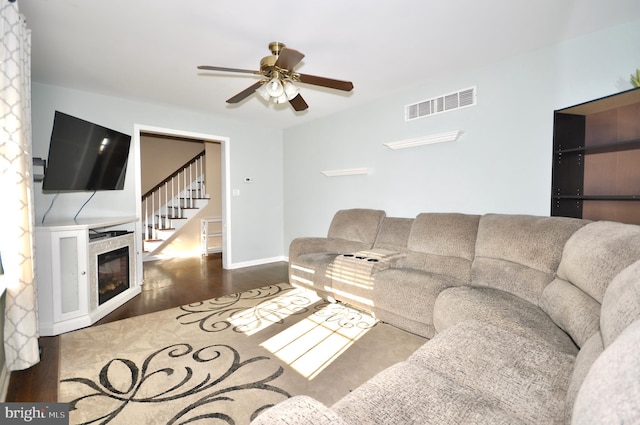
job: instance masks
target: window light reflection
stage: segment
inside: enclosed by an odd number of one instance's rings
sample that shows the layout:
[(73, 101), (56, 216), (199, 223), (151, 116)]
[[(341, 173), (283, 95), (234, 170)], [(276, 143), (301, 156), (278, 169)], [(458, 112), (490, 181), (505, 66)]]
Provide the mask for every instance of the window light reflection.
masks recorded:
[(228, 320), (231, 323), (238, 329), (242, 329), (245, 334), (249, 336), (261, 331), (275, 323), (282, 323), (283, 320), (292, 315), (298, 313), (300, 309), (311, 305), (321, 299), (315, 293), (299, 288), (298, 288), (261, 303), (256, 306), (233, 314)]
[(260, 345), (271, 352), (303, 376), (310, 380), (313, 379), (375, 325), (376, 320), (368, 315), (340, 304), (329, 304), (322, 309), (264, 342)]

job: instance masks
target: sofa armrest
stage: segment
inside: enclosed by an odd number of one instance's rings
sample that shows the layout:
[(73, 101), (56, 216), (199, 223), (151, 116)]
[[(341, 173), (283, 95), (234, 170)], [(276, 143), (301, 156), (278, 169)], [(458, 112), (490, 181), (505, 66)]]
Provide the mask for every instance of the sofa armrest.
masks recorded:
[(295, 239), (291, 241), (289, 248), (289, 259), (292, 260), (300, 256), (308, 253), (317, 252), (327, 252), (329, 239), (321, 237), (301, 237)]
[(335, 260), (350, 264), (355, 267), (362, 270), (364, 264), (366, 269), (370, 270), (368, 275), (372, 275), (377, 272), (391, 268), (398, 267), (402, 262), (405, 257), (405, 254), (400, 252), (375, 248), (373, 249), (363, 250), (351, 253), (342, 254), (342, 258)]
[(338, 413), (316, 400), (307, 396), (295, 396), (284, 401), (268, 409), (255, 418), (250, 425), (348, 425)]
[(335, 238), (313, 237), (301, 237), (293, 240), (289, 247), (289, 261), (291, 261), (302, 255), (312, 253), (333, 253), (337, 254), (355, 252), (364, 249), (371, 248), (368, 244), (361, 242)]
[(389, 250), (381, 249), (372, 249), (370, 252), (373, 254), (371, 256), (379, 260), (373, 270), (372, 273), (390, 268), (397, 268), (401, 267), (404, 263), (406, 257), (406, 253)]

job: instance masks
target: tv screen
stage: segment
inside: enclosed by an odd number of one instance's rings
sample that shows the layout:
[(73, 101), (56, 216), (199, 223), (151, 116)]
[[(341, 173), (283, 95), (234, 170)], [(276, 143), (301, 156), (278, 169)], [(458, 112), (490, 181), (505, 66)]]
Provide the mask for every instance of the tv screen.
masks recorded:
[(56, 111), (51, 137), (47, 165), (44, 176), (43, 191), (82, 191), (119, 190), (123, 189), (131, 136), (119, 132), (69, 115)]

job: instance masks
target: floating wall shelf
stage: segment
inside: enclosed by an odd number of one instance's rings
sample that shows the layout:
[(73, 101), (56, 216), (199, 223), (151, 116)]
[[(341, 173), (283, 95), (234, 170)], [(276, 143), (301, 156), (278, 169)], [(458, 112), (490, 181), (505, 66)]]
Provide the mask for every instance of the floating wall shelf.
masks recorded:
[(322, 174), (328, 177), (344, 176), (353, 175), (366, 175), (370, 173), (370, 168), (351, 168), (353, 169), (331, 170), (325, 171), (321, 171)]
[(403, 140), (392, 142), (384, 143), (384, 145), (393, 150), (415, 147), (430, 144), (438, 143), (455, 141), (462, 133), (462, 131), (449, 131), (451, 132), (440, 133), (438, 134)]

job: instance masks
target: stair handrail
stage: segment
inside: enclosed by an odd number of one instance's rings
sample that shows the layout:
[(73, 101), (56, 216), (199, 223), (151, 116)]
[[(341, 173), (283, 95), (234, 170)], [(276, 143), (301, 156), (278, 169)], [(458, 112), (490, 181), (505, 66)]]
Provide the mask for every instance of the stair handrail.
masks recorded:
[(205, 150), (202, 150), (200, 153), (196, 154), (193, 158), (188, 161), (159, 183), (142, 195), (142, 200), (149, 196), (155, 191), (170, 181), (174, 177), (178, 175), (185, 169), (205, 155)]

